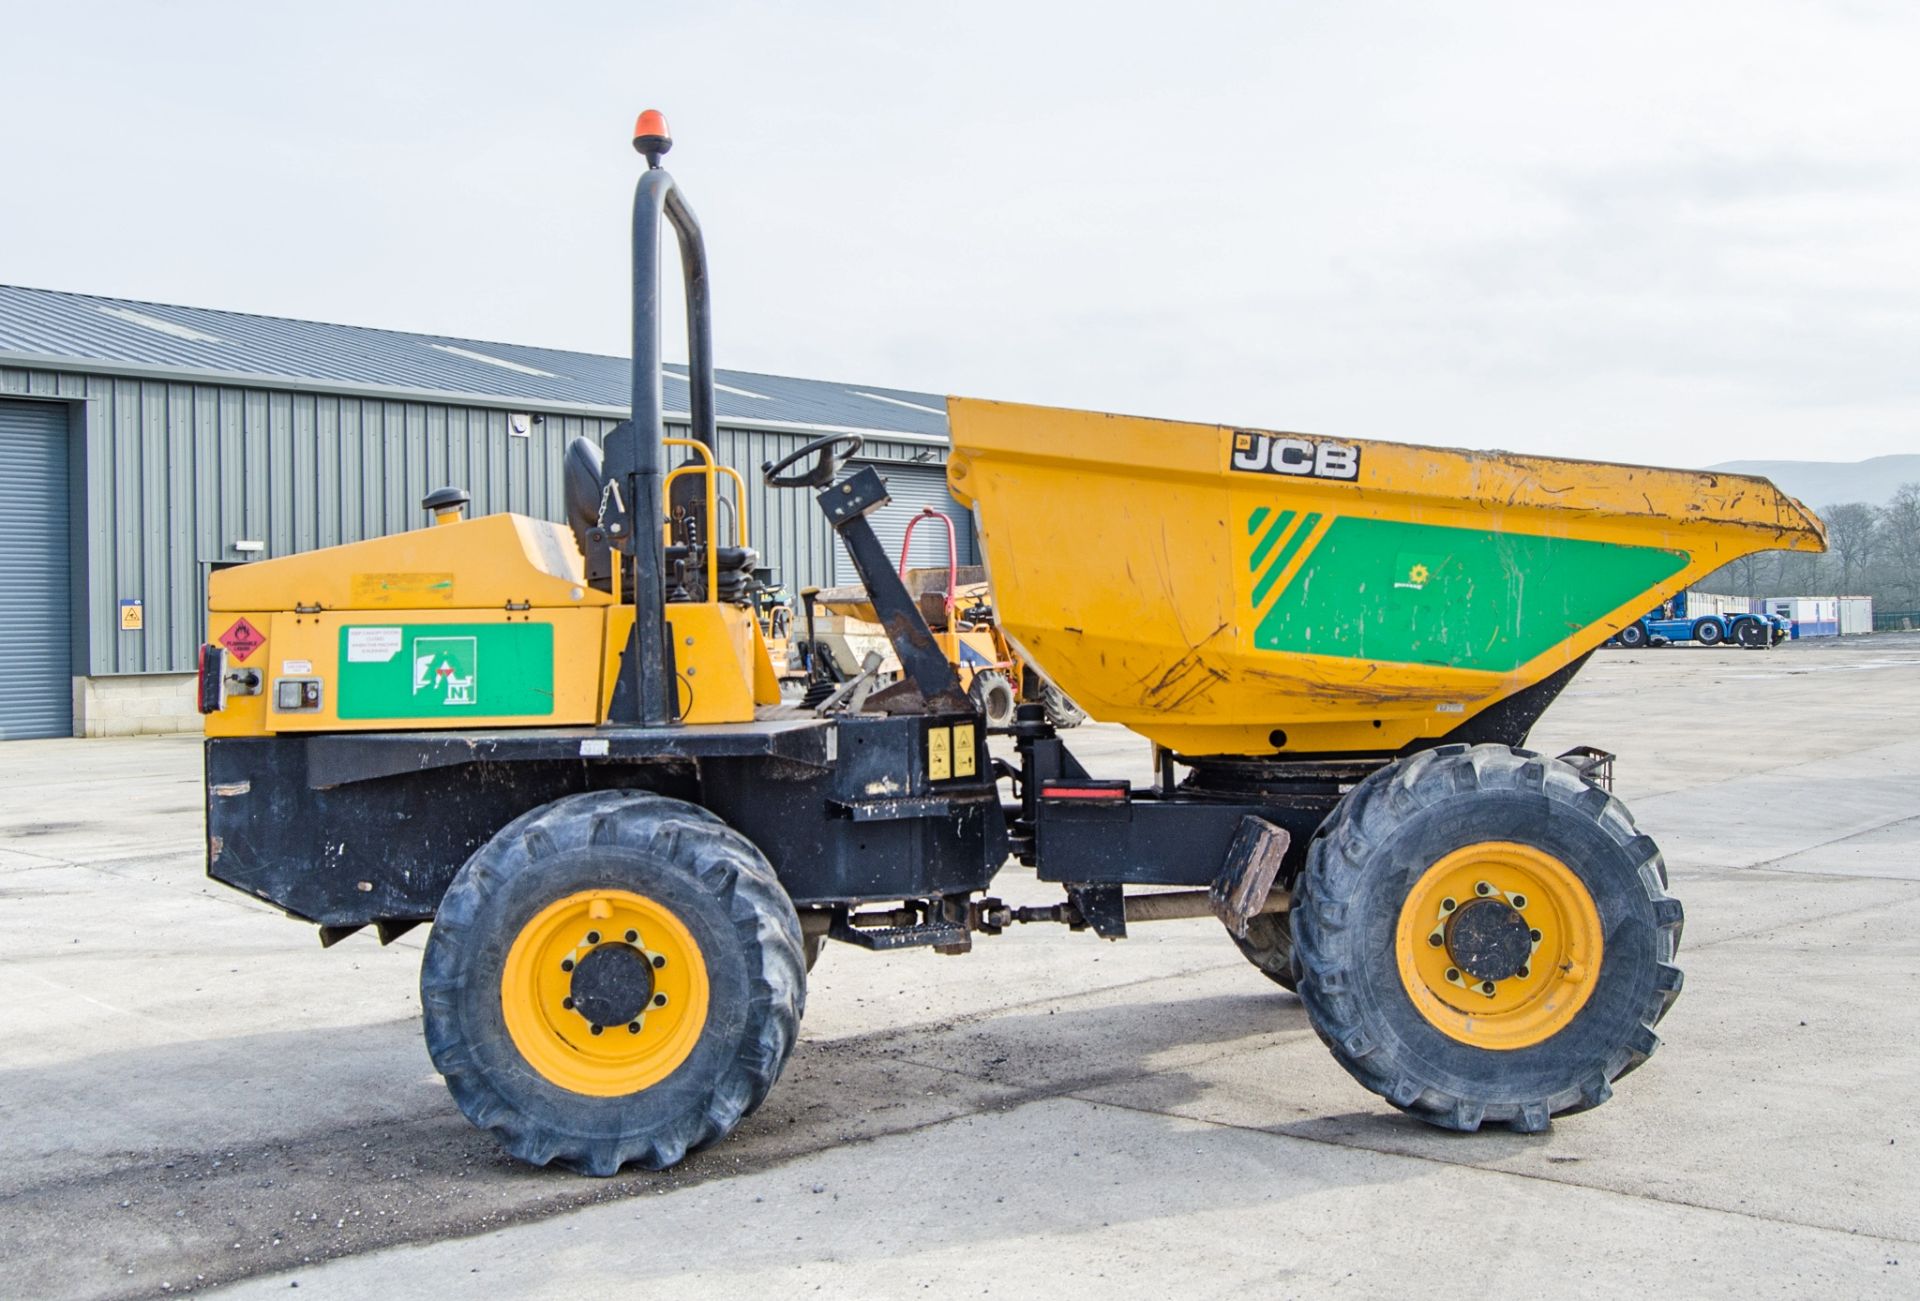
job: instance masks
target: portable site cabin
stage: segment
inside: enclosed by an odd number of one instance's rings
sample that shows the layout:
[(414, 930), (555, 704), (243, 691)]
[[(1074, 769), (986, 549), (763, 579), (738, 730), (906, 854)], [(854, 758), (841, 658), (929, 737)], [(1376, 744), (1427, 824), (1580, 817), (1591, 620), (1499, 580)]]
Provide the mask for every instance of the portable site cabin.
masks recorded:
[[(1760, 607), (1767, 613), (1782, 616), (1790, 621), (1792, 639), (1840, 636), (1840, 597), (1778, 597), (1763, 599)], [(1870, 616), (1866, 628), (1871, 629)]]
[(1872, 598), (1865, 596), (1842, 596), (1837, 598), (1838, 608), (1839, 635), (1849, 636), (1871, 633), (1874, 628), (1874, 607)]

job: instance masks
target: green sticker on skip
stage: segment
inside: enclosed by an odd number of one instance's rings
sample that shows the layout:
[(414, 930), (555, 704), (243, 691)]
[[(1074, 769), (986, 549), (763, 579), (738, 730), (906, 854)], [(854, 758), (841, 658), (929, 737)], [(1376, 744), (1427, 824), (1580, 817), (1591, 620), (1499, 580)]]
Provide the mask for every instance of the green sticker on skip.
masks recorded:
[(340, 630), (338, 716), (343, 719), (430, 718), (548, 716), (554, 712), (553, 628), (546, 623), (389, 625), (347, 625)]

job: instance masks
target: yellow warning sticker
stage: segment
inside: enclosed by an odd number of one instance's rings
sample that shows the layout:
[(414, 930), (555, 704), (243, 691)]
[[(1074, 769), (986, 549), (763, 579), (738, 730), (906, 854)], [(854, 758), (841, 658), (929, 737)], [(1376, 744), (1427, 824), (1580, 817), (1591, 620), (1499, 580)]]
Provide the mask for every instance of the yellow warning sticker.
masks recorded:
[(954, 725), (952, 729), (953, 773), (955, 777), (965, 778), (975, 776), (978, 770), (975, 743), (975, 728), (972, 723)]

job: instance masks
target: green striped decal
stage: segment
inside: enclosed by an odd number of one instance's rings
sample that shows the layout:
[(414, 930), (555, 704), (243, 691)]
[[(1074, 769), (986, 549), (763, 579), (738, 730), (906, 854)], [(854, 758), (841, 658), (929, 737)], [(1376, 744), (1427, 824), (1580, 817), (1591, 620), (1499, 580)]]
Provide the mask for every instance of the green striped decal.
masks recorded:
[(1297, 519), (1294, 511), (1282, 511), (1255, 546), (1249, 564), (1250, 571), (1259, 574), (1253, 590), (1252, 600), (1256, 610), (1262, 607), (1274, 585), (1319, 523), (1322, 516), (1316, 512)]
[(1248, 537), (1255, 537), (1247, 568), (1257, 575), (1251, 600), (1258, 619), (1253, 640), (1258, 649), (1505, 672), (1525, 663), (1683, 569), (1689, 557), (1674, 551), (1581, 540), (1387, 521), (1336, 517), (1287, 585), (1275, 594), (1277, 580), (1321, 521), (1321, 515), (1255, 508), (1248, 520)]

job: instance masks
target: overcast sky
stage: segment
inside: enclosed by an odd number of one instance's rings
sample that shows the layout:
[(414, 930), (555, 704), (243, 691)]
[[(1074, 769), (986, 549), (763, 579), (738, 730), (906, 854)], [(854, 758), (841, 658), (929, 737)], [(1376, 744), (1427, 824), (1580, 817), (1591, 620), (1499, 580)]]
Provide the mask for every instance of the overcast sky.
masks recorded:
[(625, 355), (631, 118), (643, 106), (663, 107), (677, 136), (669, 164), (701, 214), (715, 267), (718, 359), (733, 368), (1257, 426), (1677, 464), (1750, 457), (1841, 460), (1920, 449), (1920, 5), (1863, 3), (1102, 3), (629, 3), (13, 4), (0, 89), (0, 281)]

